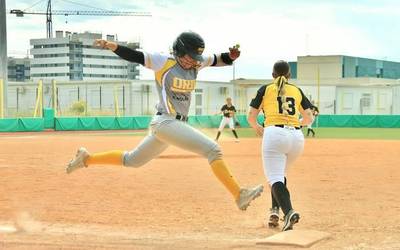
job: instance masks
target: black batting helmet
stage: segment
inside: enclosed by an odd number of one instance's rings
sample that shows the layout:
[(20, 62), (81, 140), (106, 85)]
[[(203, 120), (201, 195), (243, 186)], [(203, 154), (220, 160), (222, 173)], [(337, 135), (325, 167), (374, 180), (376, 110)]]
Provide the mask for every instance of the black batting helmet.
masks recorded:
[(198, 34), (194, 32), (190, 31), (188, 31), (180, 34), (176, 39), (173, 44), (173, 52), (175, 56), (181, 57), (187, 54), (188, 55), (193, 59), (197, 61), (202, 61), (204, 60), (202, 56), (203, 50), (204, 52), (205, 44), (203, 38)]

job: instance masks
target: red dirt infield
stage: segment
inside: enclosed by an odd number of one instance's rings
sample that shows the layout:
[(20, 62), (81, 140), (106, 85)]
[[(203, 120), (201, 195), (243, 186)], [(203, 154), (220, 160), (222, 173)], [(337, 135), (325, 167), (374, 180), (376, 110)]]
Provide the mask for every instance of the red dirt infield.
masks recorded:
[[(87, 137), (84, 133), (45, 133), (0, 134), (0, 249), (228, 249), (267, 249), (256, 245), (256, 240), (278, 232), (263, 226), (270, 204), (270, 192), (267, 185), (262, 196), (253, 202), (246, 212), (239, 211), (229, 194), (212, 174), (206, 159), (171, 146), (161, 156), (140, 168), (128, 168), (112, 166), (95, 166), (80, 170), (69, 175), (65, 174), (65, 166), (80, 146), (84, 146), (91, 152), (119, 149), (128, 150), (133, 148), (143, 137), (123, 135), (110, 136), (100, 132)], [(301, 214), (301, 221), (295, 228), (331, 232), (332, 238), (316, 244), (312, 249), (400, 249), (400, 141), (311, 139), (306, 141), (305, 153), (288, 171), (288, 184), (294, 206)], [(247, 138), (238, 143), (228, 140), (220, 142), (226, 161), (239, 182), (244, 185), (266, 184), (261, 162), (260, 149), (261, 139)]]

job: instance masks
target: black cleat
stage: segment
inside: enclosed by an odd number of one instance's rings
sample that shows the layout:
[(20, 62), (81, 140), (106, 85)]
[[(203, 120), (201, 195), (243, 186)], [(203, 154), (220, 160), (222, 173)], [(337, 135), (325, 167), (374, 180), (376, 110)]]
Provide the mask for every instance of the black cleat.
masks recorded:
[(300, 217), (299, 213), (293, 210), (291, 210), (285, 215), (284, 220), (284, 224), (282, 230), (282, 231), (286, 231), (291, 230), (293, 229), (293, 225), (299, 222)]
[(276, 208), (271, 208), (270, 211), (269, 219), (267, 224), (269, 228), (275, 228), (279, 226), (279, 208), (275, 207)]

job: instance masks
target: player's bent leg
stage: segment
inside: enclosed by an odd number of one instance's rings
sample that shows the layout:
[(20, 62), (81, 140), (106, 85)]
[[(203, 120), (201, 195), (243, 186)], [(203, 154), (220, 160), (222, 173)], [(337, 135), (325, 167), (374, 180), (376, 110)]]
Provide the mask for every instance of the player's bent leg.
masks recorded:
[[(276, 213), (276, 204), (282, 209), (285, 215), (289, 213), (292, 209), (290, 198), (290, 194), (285, 185), (285, 175), (288, 158), (288, 154), (293, 148), (293, 142), (290, 140), (291, 136), (288, 131), (273, 127), (267, 127), (263, 139), (263, 148), (262, 152), (263, 156), (264, 170), (266, 176), (271, 187), (271, 191), (272, 207), (268, 221), (269, 227), (274, 227), (278, 226), (279, 217), (279, 213)], [(285, 230), (290, 229), (291, 224), (284, 223)], [(295, 159), (294, 151), (292, 155)], [(292, 220), (286, 220), (290, 222)]]
[(104, 164), (109, 165), (119, 165), (119, 166), (123, 164), (123, 157), (124, 151), (118, 150), (114, 150), (112, 151), (104, 152), (100, 153), (90, 154), (86, 161), (85, 160), (86, 165)]
[(190, 126), (183, 122), (176, 120), (171, 120), (158, 126), (155, 131), (155, 136), (159, 141), (176, 146), (183, 149), (196, 153), (205, 157), (208, 159), (209, 163), (217, 159), (222, 159), (222, 153), (217, 143), (199, 131)]
[(225, 163), (222, 159), (218, 159), (210, 163), (211, 167), (212, 170), (214, 174), (218, 179), (227, 189), (232, 195), (236, 201), (237, 199), (238, 201), (240, 194), (240, 187), (237, 180), (235, 179), (228, 168)]
[(163, 152), (169, 145), (165, 143), (156, 138), (156, 136), (152, 135), (148, 135), (142, 140), (136, 148), (129, 152), (126, 152), (123, 157), (123, 165), (127, 167), (134, 167), (136, 168), (142, 166), (149, 161), (153, 159)]
[(244, 210), (247, 208), (251, 201), (260, 195), (263, 189), (262, 184), (251, 189), (246, 189), (240, 188), (240, 186), (229, 170), (226, 164), (222, 159), (222, 153), (217, 143), (210, 139), (199, 131), (180, 121), (171, 121), (171, 122), (160, 125), (156, 132), (156, 137), (162, 141), (198, 154), (202, 155), (207, 158), (212, 169), (217, 178), (228, 190), (232, 195), (236, 201), (239, 209)]
[(80, 148), (77, 152), (76, 157), (67, 165), (66, 171), (68, 174), (78, 169), (92, 165), (112, 165), (134, 167), (139, 167), (143, 165), (160, 154), (162, 152), (168, 147), (168, 145), (160, 141), (151, 134), (143, 139), (135, 149), (129, 152), (125, 152), (120, 150), (116, 150), (105, 152), (91, 154), (84, 148)]
[(263, 185), (259, 185), (252, 188), (240, 188), (238, 183), (229, 170), (229, 169), (225, 163), (221, 158), (210, 163), (212, 169), (214, 174), (219, 180), (230, 192), (233, 196), (239, 209), (242, 210), (246, 210), (247, 208), (254, 199), (261, 195), (263, 189)]

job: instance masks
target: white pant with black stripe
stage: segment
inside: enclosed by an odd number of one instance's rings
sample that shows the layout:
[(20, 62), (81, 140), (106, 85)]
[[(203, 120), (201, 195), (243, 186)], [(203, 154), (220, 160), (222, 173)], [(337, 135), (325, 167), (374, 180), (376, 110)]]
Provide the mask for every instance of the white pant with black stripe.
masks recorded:
[(220, 123), (220, 125), (218, 131), (220, 131), (220, 132), (224, 129), (227, 124), (228, 124), (230, 129), (235, 129), (234, 125), (234, 121), (233, 117), (226, 117), (224, 115)]
[(302, 153), (304, 148), (304, 136), (301, 130), (293, 127), (287, 127), (283, 128), (274, 126), (269, 126), (264, 129), (262, 148), (262, 153), (264, 172), (271, 187), (275, 182), (280, 182), (284, 183), (284, 179), (288, 168)]

